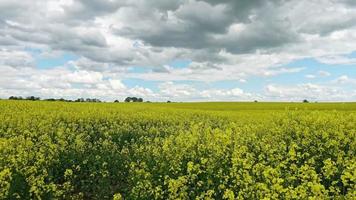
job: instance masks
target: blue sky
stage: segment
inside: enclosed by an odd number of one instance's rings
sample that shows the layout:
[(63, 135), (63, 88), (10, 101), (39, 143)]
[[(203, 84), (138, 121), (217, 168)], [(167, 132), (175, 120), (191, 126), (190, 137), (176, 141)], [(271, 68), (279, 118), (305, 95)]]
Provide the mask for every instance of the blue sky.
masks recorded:
[[(320, 2), (302, 0), (280, 1), (259, 1), (242, 4), (238, 1), (225, 2), (213, 2), (208, 0), (139, 2), (134, 3), (125, 0), (115, 1), (39, 0), (35, 3), (5, 0), (0, 6), (0, 98), (16, 95), (20, 96), (35, 95), (44, 98), (97, 98), (108, 101), (123, 99), (127, 96), (138, 96), (150, 101), (252, 101), (256, 99), (262, 101), (300, 101), (305, 98), (317, 101), (356, 101), (356, 4), (346, 1), (327, 0)], [(12, 12), (4, 12), (11, 8)]]
[(56, 55), (42, 56), (42, 52), (43, 54), (45, 52), (40, 49), (36, 49), (26, 48), (24, 49), (34, 58), (35, 66), (40, 69), (49, 69), (57, 67), (66, 65), (69, 62), (77, 60), (79, 57), (72, 53), (68, 52), (63, 53)]

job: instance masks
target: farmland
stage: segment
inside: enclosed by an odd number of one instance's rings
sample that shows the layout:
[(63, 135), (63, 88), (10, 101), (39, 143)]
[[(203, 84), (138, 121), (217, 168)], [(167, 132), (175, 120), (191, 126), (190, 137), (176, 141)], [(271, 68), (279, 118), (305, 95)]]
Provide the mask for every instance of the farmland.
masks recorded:
[(12, 101), (1, 100), (0, 108), (0, 199), (245, 199), (352, 199), (356, 197), (356, 103), (236, 103), (226, 102), (204, 103), (84, 103)]

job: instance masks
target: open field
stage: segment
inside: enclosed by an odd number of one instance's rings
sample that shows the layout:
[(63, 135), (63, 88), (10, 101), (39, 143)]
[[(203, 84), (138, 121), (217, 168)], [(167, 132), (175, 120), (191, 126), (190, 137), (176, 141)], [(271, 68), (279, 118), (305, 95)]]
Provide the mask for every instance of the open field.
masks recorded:
[(207, 103), (80, 103), (13, 101), (2, 100), (0, 106), (0, 199), (113, 199), (291, 199), (305, 199), (309, 197), (316, 199), (356, 199), (356, 103), (229, 103), (225, 102)]

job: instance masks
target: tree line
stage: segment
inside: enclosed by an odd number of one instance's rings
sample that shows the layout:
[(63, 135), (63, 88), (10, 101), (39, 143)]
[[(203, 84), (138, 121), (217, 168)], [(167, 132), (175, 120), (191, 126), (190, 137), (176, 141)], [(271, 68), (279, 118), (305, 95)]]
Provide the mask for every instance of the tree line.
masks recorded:
[[(7, 99), (12, 100), (22, 100), (37, 101), (41, 101), (39, 100), (46, 101), (51, 101), (70, 102), (98, 102), (96, 103), (103, 102), (99, 99), (95, 98), (79, 98), (75, 100), (66, 99), (62, 98), (54, 99), (56, 98), (41, 99), (40, 97), (30, 96), (26, 97), (18, 96), (11, 96)], [(135, 97), (126, 97), (124, 100), (124, 102), (144, 102), (143, 98)], [(306, 99), (305, 99), (301, 102), (305, 103), (309, 103), (310, 102)], [(116, 99), (116, 100), (112, 101), (115, 103), (119, 103), (120, 101)], [(170, 99), (169, 101), (168, 99), (167, 103), (171, 103)], [(256, 103), (259, 101), (255, 100), (253, 101)], [(148, 103), (151, 101), (145, 101)], [(315, 103), (317, 103), (316, 101)]]
[[(62, 98), (54, 99), (56, 98), (41, 99), (40, 97), (30, 96), (26, 97), (18, 96), (11, 96), (7, 99), (12, 100), (19, 100), (38, 101), (51, 101), (70, 102), (103, 102), (99, 99), (95, 98), (79, 98), (75, 100), (66, 99)], [(135, 97), (128, 97), (124, 99), (124, 102), (142, 102), (144, 101), (143, 98)], [(118, 100), (114, 100), (115, 103), (121, 102)], [(150, 101), (145, 101), (148, 102)]]

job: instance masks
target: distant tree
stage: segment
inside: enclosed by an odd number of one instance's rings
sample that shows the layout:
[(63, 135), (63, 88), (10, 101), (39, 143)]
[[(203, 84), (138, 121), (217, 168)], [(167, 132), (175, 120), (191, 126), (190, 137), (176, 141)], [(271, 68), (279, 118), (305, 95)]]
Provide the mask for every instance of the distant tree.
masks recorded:
[(25, 98), (27, 99), (25, 100), (36, 101), (40, 100), (40, 97), (30, 96)]
[(143, 102), (143, 98), (131, 97), (127, 97), (127, 99), (126, 97), (124, 101), (127, 102)]
[(309, 102), (306, 98), (305, 100), (304, 98), (303, 103), (309, 103)]
[(114, 103), (119, 103), (119, 100), (115, 100)]
[(131, 97), (131, 100), (134, 102), (138, 102), (138, 98), (136, 97)]
[(84, 98), (77, 98), (79, 99), (75, 100), (75, 102), (84, 102)]
[(96, 98), (86, 98), (84, 102), (100, 102), (102, 101)]
[(253, 101), (256, 103), (259, 101), (255, 100)]
[[(53, 98), (47, 98), (49, 99), (44, 99), (44, 101), (53, 101), (68, 102), (72, 102), (74, 101), (72, 100), (61, 98), (57, 99)], [(73, 102), (79, 102), (82, 101), (80, 100), (82, 99), (78, 99)]]
[(171, 103), (170, 99), (169, 101), (168, 99), (167, 103)]
[(10, 95), (9, 100), (23, 100), (23, 97), (19, 96), (18, 97), (16, 96), (11, 96)]

